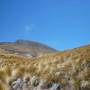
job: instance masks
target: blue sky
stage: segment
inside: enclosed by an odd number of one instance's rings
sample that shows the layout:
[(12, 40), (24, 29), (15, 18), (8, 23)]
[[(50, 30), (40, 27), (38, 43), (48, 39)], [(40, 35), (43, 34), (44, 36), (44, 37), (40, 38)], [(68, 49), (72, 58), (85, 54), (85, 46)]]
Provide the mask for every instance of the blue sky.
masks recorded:
[(90, 44), (90, 0), (0, 0), (0, 41), (14, 41), (18, 39), (23, 39), (32, 40), (36, 41), (41, 42), (50, 46), (57, 49), (62, 50), (68, 49), (84, 45)]

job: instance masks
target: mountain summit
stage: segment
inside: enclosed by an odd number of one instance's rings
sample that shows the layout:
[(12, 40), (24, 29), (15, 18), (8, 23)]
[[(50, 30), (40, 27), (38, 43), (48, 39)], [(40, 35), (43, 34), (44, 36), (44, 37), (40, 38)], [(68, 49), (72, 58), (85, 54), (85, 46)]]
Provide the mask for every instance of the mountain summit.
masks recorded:
[(42, 44), (38, 42), (26, 40), (18, 40), (14, 42), (1, 42), (0, 44), (0, 48), (4, 50), (4, 51), (12, 54), (16, 54), (30, 57), (36, 57), (44, 54), (49, 53), (57, 52), (58, 51), (54, 49), (50, 47), (49, 47), (46, 45)]

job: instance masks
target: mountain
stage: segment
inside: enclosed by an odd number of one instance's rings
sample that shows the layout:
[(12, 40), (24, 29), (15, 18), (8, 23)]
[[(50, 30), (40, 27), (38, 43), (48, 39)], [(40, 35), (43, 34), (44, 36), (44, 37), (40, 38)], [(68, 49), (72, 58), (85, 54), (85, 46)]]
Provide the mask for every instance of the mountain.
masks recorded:
[[(90, 45), (89, 45), (81, 47), (68, 50), (51, 54), (46, 54), (40, 57), (34, 58), (29, 58), (20, 56), (13, 54), (7, 53), (9, 54), (4, 53), (4, 50), (2, 49), (0, 49), (0, 90), (90, 90)], [(14, 42), (17, 43), (19, 42)]]
[(53, 53), (58, 51), (54, 49), (50, 47), (49, 47), (46, 45), (42, 44), (38, 42), (25, 40), (18, 40), (15, 42), (1, 42), (0, 44), (0, 48), (7, 52), (8, 53), (21, 55), (31, 57), (35, 57), (40, 56), (47, 53)]

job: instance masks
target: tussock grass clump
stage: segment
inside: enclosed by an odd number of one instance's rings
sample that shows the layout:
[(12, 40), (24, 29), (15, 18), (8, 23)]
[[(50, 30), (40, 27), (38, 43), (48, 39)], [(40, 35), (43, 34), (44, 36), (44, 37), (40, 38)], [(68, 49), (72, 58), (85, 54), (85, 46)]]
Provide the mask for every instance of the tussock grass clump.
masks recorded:
[[(50, 87), (51, 89), (52, 85), (56, 85), (58, 84), (62, 86), (64, 88), (61, 90), (89, 90), (90, 88), (90, 46), (85, 46), (87, 47), (83, 47), (76, 49), (71, 50), (58, 53), (57, 53), (50, 55), (45, 55), (38, 58), (31, 59), (22, 57), (21, 55), (21, 57), (14, 55), (14, 57), (11, 53), (10, 56), (8, 53), (7, 55), (1, 54), (0, 57), (0, 81), (1, 79), (0, 86), (1, 90), (7, 90), (3, 88), (6, 87), (3, 84), (3, 83), (9, 86), (16, 80), (18, 79), (16, 78), (21, 78), (23, 82), (25, 79), (26, 81), (24, 82), (29, 82), (30, 85), (34, 87), (38, 87), (38, 86), (43, 78), (45, 80), (47, 84), (46, 86)], [(66, 88), (68, 87), (69, 89)]]

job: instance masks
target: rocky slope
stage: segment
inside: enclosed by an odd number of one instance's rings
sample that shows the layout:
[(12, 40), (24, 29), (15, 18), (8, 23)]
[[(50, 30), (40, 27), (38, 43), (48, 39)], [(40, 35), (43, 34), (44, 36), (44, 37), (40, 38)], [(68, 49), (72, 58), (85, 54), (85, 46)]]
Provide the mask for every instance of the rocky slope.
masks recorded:
[(87, 46), (86, 46), (70, 50), (61, 52), (58, 53), (52, 54), (43, 55), (42, 57), (34, 58), (28, 58), (12, 54), (5, 54), (3, 50), (0, 50), (0, 90), (90, 90), (90, 45), (89, 45)]
[(4, 51), (4, 52), (13, 54), (22, 55), (28, 57), (37, 57), (47, 53), (53, 53), (58, 51), (45, 45), (34, 41), (22, 40), (18, 40), (15, 42), (1, 42), (0, 45), (0, 49), (3, 49)]

